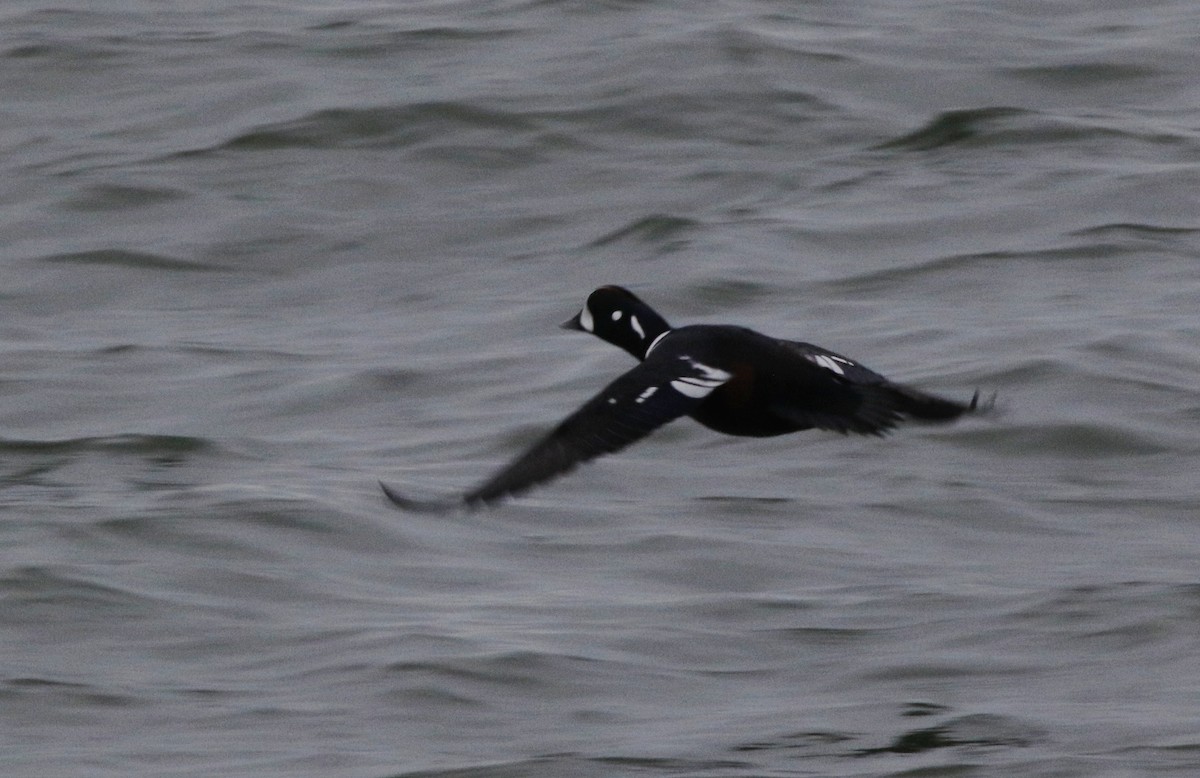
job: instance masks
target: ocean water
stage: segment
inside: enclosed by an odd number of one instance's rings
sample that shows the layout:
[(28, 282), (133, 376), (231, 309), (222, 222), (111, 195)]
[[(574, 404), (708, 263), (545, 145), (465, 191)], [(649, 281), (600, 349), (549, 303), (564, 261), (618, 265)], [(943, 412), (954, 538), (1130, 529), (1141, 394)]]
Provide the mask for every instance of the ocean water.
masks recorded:
[[(1200, 8), (1191, 2), (552, 0), (285, 2), (11, 0), (0, 12), (0, 774), (7, 776), (320, 776), (338, 778), (565, 776), (787, 776), (1120, 778), (1200, 775)], [(894, 378), (954, 397), (997, 391), (998, 411), (948, 427), (908, 427), (881, 441), (814, 432), (763, 440), (726, 438), (682, 419), (634, 447), (493, 510), (451, 516), (405, 515), (382, 499), (379, 478), (418, 496), (452, 495), (486, 476), (632, 364), (618, 349), (556, 327), (603, 283), (630, 286), (673, 322), (733, 322), (843, 352)]]

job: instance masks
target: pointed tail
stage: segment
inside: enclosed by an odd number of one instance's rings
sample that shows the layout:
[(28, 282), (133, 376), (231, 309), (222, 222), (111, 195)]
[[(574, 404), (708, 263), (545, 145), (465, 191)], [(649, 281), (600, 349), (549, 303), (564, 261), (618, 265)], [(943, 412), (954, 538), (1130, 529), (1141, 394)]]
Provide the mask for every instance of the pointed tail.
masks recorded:
[(982, 400), (978, 389), (967, 404), (926, 393), (902, 385), (892, 384), (891, 388), (896, 410), (912, 419), (933, 422), (947, 422), (969, 413), (986, 412), (994, 407), (996, 395)]

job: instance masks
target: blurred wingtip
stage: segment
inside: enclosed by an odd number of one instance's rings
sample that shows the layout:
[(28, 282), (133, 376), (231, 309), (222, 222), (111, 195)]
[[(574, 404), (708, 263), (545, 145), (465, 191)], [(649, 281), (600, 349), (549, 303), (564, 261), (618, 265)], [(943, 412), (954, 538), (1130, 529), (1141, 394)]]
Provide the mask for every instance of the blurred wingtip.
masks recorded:
[(993, 392), (988, 396), (983, 396), (980, 390), (976, 389), (969, 405), (969, 411), (976, 413), (989, 413), (995, 410), (998, 396), (998, 392)]
[(404, 496), (395, 489), (382, 481), (378, 482), (384, 494), (391, 503), (400, 509), (411, 512), (440, 514), (447, 513), (458, 507), (462, 507), (462, 503), (456, 501), (436, 500), (417, 500)]

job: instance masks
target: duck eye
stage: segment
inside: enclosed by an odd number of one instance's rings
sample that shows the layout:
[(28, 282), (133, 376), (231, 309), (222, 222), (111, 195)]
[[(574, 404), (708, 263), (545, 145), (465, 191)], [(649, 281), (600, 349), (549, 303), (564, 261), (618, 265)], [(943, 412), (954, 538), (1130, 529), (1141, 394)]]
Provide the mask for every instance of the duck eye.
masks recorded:
[(611, 317), (613, 322), (619, 321), (624, 313), (620, 310), (617, 310), (612, 313)]

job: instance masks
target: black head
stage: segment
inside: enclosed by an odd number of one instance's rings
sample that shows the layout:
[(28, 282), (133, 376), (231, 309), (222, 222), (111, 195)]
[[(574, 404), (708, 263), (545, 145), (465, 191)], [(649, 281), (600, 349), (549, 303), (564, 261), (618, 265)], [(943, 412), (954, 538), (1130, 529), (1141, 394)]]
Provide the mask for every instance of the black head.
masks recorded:
[(670, 327), (662, 317), (628, 290), (618, 286), (602, 286), (591, 293), (580, 313), (562, 324), (564, 328), (589, 332), (627, 351), (640, 360), (644, 358), (647, 350), (659, 336), (669, 331)]

